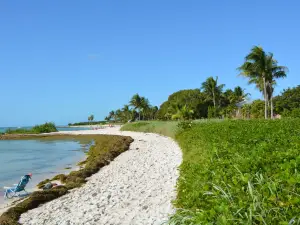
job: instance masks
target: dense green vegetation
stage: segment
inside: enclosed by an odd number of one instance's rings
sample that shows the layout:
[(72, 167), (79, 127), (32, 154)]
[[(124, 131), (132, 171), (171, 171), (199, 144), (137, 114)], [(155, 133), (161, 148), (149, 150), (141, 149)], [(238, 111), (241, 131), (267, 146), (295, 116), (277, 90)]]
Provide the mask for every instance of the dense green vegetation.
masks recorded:
[[(179, 209), (170, 221), (174, 225), (191, 224), (300, 224), (300, 172), (300, 159), (299, 155), (300, 141), (300, 121), (296, 119), (283, 119), (281, 120), (235, 120), (196, 122), (181, 122), (177, 131), (176, 138), (183, 151), (183, 162), (180, 168), (180, 176), (177, 189), (178, 195), (174, 205)], [(151, 132), (157, 132), (156, 124), (146, 123), (135, 123), (135, 125), (129, 124), (124, 126), (122, 130), (137, 130)], [(170, 122), (161, 122), (160, 126), (167, 125)]]
[(81, 122), (73, 123), (69, 123), (68, 126), (79, 126), (94, 125), (99, 125), (104, 124), (107, 122), (105, 121), (89, 121), (87, 122)]
[[(106, 135), (80, 135), (78, 136), (58, 136), (59, 139), (64, 138), (73, 138), (77, 140), (94, 140), (95, 144), (91, 146), (90, 150), (88, 153), (88, 157), (84, 163), (86, 166), (78, 171), (74, 171), (67, 175), (60, 174), (53, 179), (59, 179), (66, 185), (56, 187), (49, 190), (43, 191), (36, 191), (31, 194), (28, 198), (11, 208), (0, 216), (0, 225), (19, 225), (18, 221), (21, 214), (29, 210), (37, 207), (42, 204), (64, 195), (68, 193), (72, 188), (79, 187), (86, 182), (86, 178), (99, 171), (100, 168), (106, 165), (117, 156), (128, 149), (130, 144), (133, 140), (129, 137), (114, 136)], [(47, 140), (49, 137), (45, 137)], [(56, 138), (54, 137), (50, 137), (51, 138)], [(49, 182), (50, 180), (45, 181)]]
[(299, 118), (300, 116), (300, 110), (299, 112), (300, 106), (300, 86), (298, 85), (297, 87), (285, 89), (282, 94), (274, 98), (275, 106), (275, 111), (280, 114), (281, 114), (285, 117), (295, 117)]
[(110, 111), (108, 116), (104, 118), (107, 121), (119, 122), (124, 123), (124, 122), (133, 121), (137, 119), (140, 120), (153, 120), (156, 118), (156, 114), (158, 110), (158, 106), (152, 106), (147, 98), (141, 96), (137, 94), (135, 94), (131, 99), (127, 105), (126, 103), (122, 109), (118, 109), (114, 111)]
[[(112, 120), (122, 122), (138, 120), (186, 120), (208, 118), (274, 118), (282, 116), (285, 117), (300, 117), (300, 109), (295, 109), (294, 105), (299, 105), (299, 99), (296, 92), (300, 90), (289, 89), (284, 91), (281, 95), (274, 97), (274, 91), (277, 83), (277, 79), (287, 77), (288, 68), (284, 66), (280, 66), (272, 53), (266, 53), (262, 47), (254, 46), (246, 56), (243, 64), (238, 68), (240, 75), (248, 79), (248, 84), (254, 84), (259, 91), (263, 94), (264, 100), (254, 100), (252, 103), (249, 99), (250, 93), (245, 93), (245, 90), (239, 86), (229, 89), (225, 89), (225, 84), (220, 84), (217, 77), (209, 77), (204, 81), (195, 89), (181, 90), (170, 95), (167, 101), (163, 102), (159, 108), (151, 106), (148, 99), (135, 94), (130, 100), (128, 105), (124, 105), (124, 107), (115, 111), (111, 111), (105, 119), (108, 121)], [(292, 110), (289, 105), (293, 105)]]
[(30, 129), (18, 128), (20, 129), (9, 129), (4, 133), (11, 134), (37, 134), (44, 133), (57, 132), (57, 131), (56, 127), (54, 123), (44, 123), (46, 124), (38, 125), (37, 125)]

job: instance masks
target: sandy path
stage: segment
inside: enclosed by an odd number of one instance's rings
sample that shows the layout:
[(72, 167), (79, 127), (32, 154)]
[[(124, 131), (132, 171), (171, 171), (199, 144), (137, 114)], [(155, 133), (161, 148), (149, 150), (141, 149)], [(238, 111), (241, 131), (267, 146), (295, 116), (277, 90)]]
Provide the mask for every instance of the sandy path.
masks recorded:
[(98, 173), (94, 174), (84, 186), (67, 195), (43, 205), (22, 215), (20, 221), (22, 224), (36, 224), (40, 225), (45, 224), (49, 225), (56, 224), (62, 225), (79, 224), (116, 225), (120, 224), (127, 225), (142, 225), (161, 224), (168, 219), (168, 215), (173, 213), (173, 208), (170, 201), (176, 197), (175, 189), (176, 181), (179, 175), (178, 168), (181, 162), (182, 158), (181, 150), (178, 146), (172, 139), (154, 134), (149, 134), (130, 132), (121, 132), (116, 128), (107, 128), (102, 130), (80, 131), (66, 132), (64, 133), (83, 134), (113, 134), (131, 136), (134, 140), (129, 150), (119, 156), (107, 166), (101, 169)]

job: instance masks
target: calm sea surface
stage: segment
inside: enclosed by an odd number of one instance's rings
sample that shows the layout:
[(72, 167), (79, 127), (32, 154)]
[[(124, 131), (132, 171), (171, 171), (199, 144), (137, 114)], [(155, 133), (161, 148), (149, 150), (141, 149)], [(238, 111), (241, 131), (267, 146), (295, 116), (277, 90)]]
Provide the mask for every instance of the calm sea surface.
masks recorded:
[[(35, 187), (35, 185), (45, 178), (50, 178), (60, 173), (70, 172), (64, 168), (76, 165), (76, 163), (84, 159), (85, 155), (84, 151), (88, 150), (89, 145), (80, 143), (74, 140), (53, 140), (49, 141), (41, 140), (0, 140), (0, 204), (3, 200), (2, 195), (3, 197), (4, 186), (10, 186), (18, 182), (22, 176), (28, 173), (32, 173), (34, 175), (28, 185), (28, 189)], [(62, 130), (73, 130), (77, 128), (65, 128)]]
[[(57, 130), (60, 131), (70, 131), (85, 130), (89, 130), (92, 128), (88, 127), (58, 127)], [(33, 127), (0, 127), (0, 133), (4, 133), (8, 128), (13, 129), (22, 128), (26, 129), (30, 129)]]

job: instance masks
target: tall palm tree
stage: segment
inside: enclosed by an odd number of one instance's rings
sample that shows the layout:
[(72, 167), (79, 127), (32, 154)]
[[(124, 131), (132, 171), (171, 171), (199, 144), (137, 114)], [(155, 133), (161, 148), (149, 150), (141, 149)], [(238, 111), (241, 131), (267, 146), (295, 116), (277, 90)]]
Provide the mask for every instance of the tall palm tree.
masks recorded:
[(216, 108), (216, 103), (220, 96), (222, 92), (224, 86), (225, 86), (224, 84), (218, 85), (218, 78), (217, 76), (215, 80), (213, 77), (209, 77), (204, 83), (203, 81), (201, 88), (208, 96), (213, 102), (214, 108)]
[[(275, 79), (280, 78), (286, 76), (287, 68), (283, 66), (278, 66), (276, 61), (273, 57), (273, 53), (265, 53), (262, 47), (254, 46), (249, 54), (245, 58), (245, 63), (237, 69), (241, 71), (241, 75), (249, 78), (249, 84), (254, 83), (256, 86), (263, 94), (265, 102), (265, 118), (268, 119), (268, 105), (269, 101), (272, 97), (274, 89), (274, 83)], [(273, 106), (271, 106), (271, 118), (273, 118)]]
[(273, 104), (273, 97), (274, 89), (276, 84), (276, 80), (275, 79), (281, 78), (285, 78), (286, 77), (288, 72), (288, 68), (284, 66), (280, 66), (278, 65), (278, 61), (273, 58), (273, 54), (271, 52), (268, 57), (268, 69), (266, 85), (266, 92), (268, 97), (268, 101), (270, 101), (271, 107), (271, 116), (272, 120), (274, 118), (274, 114), (273, 109), (274, 109)]
[(90, 119), (92, 123), (94, 119), (94, 117), (93, 113), (91, 116), (90, 114)]
[(138, 110), (139, 119), (140, 121), (141, 112), (140, 112), (142, 104), (141, 97), (140, 98), (139, 94), (135, 94), (131, 99), (130, 101), (130, 105), (133, 106), (135, 110)]
[(260, 47), (258, 46), (254, 46), (251, 50), (249, 54), (245, 57), (245, 62), (238, 68), (241, 72), (241, 76), (242, 75), (251, 79), (262, 80), (263, 87), (263, 91), (265, 103), (265, 117), (266, 119), (268, 114), (267, 107), (267, 102), (266, 83), (267, 69), (266, 71), (267, 65), (267, 55), (264, 50)]

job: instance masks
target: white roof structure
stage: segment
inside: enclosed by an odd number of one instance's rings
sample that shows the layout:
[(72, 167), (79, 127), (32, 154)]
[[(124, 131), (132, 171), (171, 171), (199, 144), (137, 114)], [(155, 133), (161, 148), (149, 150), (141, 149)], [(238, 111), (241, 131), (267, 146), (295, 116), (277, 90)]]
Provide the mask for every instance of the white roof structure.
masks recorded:
[(240, 102), (235, 105), (239, 108), (240, 108), (245, 105), (250, 104), (253, 102), (249, 100), (244, 100)]

